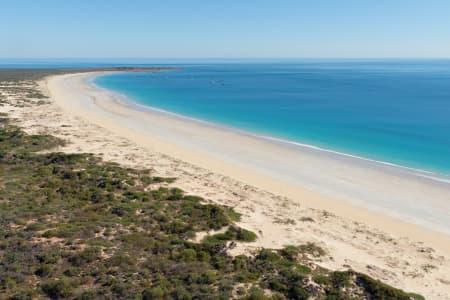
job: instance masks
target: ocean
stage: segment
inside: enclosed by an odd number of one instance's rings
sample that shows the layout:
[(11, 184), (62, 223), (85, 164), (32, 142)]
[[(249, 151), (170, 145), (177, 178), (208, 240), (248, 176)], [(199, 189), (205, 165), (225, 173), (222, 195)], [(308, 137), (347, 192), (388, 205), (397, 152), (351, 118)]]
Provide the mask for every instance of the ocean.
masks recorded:
[(442, 60), (378, 60), (368, 61), (346, 60), (342, 61), (292, 61), (268, 62), (203, 63), (180, 65), (181, 69), (154, 73), (124, 73), (101, 76), (95, 79), (95, 84), (127, 96), (130, 100), (139, 104), (265, 136), (269, 136), (289, 142), (306, 144), (329, 150), (435, 173), (450, 174), (450, 61)]
[(91, 60), (0, 60), (0, 68), (77, 68), (131, 66), (141, 67), (164, 66), (181, 67), (177, 70), (152, 73), (124, 73), (101, 76), (95, 79), (95, 84), (127, 96), (130, 100), (139, 104), (237, 129), (294, 143), (306, 144), (329, 150), (444, 175), (450, 175), (450, 60), (228, 60), (224, 61), (210, 60)]

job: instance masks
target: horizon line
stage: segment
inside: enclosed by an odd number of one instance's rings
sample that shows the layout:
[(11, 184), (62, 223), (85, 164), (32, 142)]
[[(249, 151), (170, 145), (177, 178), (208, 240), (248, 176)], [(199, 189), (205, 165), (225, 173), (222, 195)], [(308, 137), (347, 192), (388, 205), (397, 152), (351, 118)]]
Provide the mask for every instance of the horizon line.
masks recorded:
[(382, 59), (391, 60), (395, 59), (398, 60), (422, 59), (431, 60), (435, 60), (450, 59), (450, 56), (434, 57), (421, 56), (413, 57), (397, 57), (393, 56), (379, 57), (311, 57), (245, 57), (85, 57), (81, 56), (79, 57), (0, 57), (0, 60), (84, 60), (117, 60), (121, 59), (134, 60), (294, 60), (299, 59), (306, 60), (384, 60)]

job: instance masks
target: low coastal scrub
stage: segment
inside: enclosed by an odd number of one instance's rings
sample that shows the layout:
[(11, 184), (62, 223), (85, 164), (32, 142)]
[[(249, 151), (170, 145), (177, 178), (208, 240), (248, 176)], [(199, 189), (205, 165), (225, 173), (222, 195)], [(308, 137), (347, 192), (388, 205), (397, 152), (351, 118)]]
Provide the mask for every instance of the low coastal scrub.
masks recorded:
[[(228, 250), (234, 243), (249, 243), (257, 238), (256, 234), (237, 226), (239, 215), (229, 207), (208, 204), (200, 197), (185, 194), (182, 190), (172, 187), (174, 178), (153, 177), (151, 170), (136, 170), (104, 162), (90, 154), (69, 154), (50, 152), (51, 148), (64, 144), (60, 139), (45, 135), (27, 135), (20, 128), (11, 125), (3, 115), (0, 119), (0, 299), (227, 299), (231, 298), (250, 299), (307, 299), (311, 297), (322, 299), (421, 299), (419, 295), (409, 294), (354, 271), (336, 272), (324, 269), (308, 261), (308, 257), (324, 255), (323, 249), (313, 244), (287, 247), (281, 250), (261, 249), (252, 255), (229, 256)], [(190, 242), (196, 233), (224, 228), (229, 227), (225, 233), (210, 236), (198, 243)]]
[[(281, 250), (262, 249), (254, 256), (229, 256), (227, 252), (228, 242), (253, 242), (257, 234), (234, 225), (239, 215), (226, 207), (204, 203), (202, 198), (185, 194), (181, 189), (162, 187), (152, 190), (147, 187), (154, 182), (173, 182), (173, 179), (153, 178), (149, 170), (126, 169), (112, 163), (104, 163), (90, 154), (35, 153), (64, 143), (47, 135), (28, 135), (16, 127), (8, 124), (7, 119), (0, 118), (0, 171), (2, 188), (0, 192), (0, 293), (2, 298), (25, 299), (44, 297), (55, 299), (99, 299), (103, 298), (144, 299), (205, 299), (210, 298), (227, 299), (231, 297), (250, 299), (306, 299), (311, 296), (327, 299), (365, 298), (370, 299), (412, 299), (410, 295), (355, 272), (334, 272), (301, 263), (305, 255), (323, 255), (323, 250), (313, 244), (287, 247)], [(225, 233), (208, 236), (200, 244), (187, 241), (197, 232), (220, 229), (229, 226)]]

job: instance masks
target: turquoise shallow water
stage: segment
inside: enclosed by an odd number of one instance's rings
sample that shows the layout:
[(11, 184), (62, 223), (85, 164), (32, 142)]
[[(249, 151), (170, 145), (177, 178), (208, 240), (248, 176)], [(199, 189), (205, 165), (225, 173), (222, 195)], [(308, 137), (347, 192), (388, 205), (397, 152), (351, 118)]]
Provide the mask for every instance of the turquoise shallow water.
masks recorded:
[(262, 63), (224, 63), (180, 64), (181, 70), (152, 73), (124, 73), (101, 76), (94, 79), (97, 85), (120, 93), (140, 104), (248, 131), (321, 147), (367, 158), (443, 174), (450, 174), (450, 61), (443, 60), (377, 61), (322, 61)]

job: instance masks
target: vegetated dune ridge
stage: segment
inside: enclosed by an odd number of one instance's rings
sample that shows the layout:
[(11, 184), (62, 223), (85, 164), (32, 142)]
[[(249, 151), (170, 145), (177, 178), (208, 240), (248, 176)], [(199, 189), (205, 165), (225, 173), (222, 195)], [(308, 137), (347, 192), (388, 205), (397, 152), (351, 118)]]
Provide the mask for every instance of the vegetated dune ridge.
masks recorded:
[[(156, 142), (148, 145), (142, 145), (117, 132), (94, 123), (87, 116), (60, 106), (63, 99), (56, 97), (48, 103), (31, 107), (3, 106), (2, 109), (18, 119), (19, 124), (32, 133), (48, 133), (71, 141), (63, 150), (69, 152), (86, 152), (98, 154), (108, 161), (115, 161), (127, 166), (140, 167), (151, 167), (160, 176), (177, 177), (177, 185), (188, 192), (200, 195), (214, 202), (228, 205), (243, 214), (240, 226), (258, 233), (258, 240), (254, 243), (233, 249), (234, 254), (247, 252), (260, 246), (279, 247), (290, 244), (303, 244), (307, 242), (315, 242), (327, 251), (326, 257), (317, 258), (317, 263), (323, 266), (340, 269), (353, 268), (407, 290), (421, 293), (431, 299), (444, 299), (450, 297), (449, 262), (448, 254), (445, 250), (446, 240), (442, 238), (440, 246), (433, 243), (434, 232), (428, 236), (411, 234), (428, 232), (384, 218), (378, 225), (386, 221), (385, 226), (371, 226), (342, 215), (342, 210), (336, 209), (340, 214), (334, 214), (332, 205), (327, 212), (322, 205), (319, 209), (310, 207), (311, 201), (301, 198), (293, 199), (277, 195), (188, 163), (161, 153)], [(362, 211), (348, 208), (349, 213), (361, 212), (363, 217), (371, 215)], [(388, 226), (395, 224), (399, 226), (388, 232)], [(17, 96), (7, 95), (9, 101), (14, 101)], [(64, 95), (65, 100), (71, 98), (77, 95)], [(309, 197), (309, 193), (305, 192), (301, 197)]]

